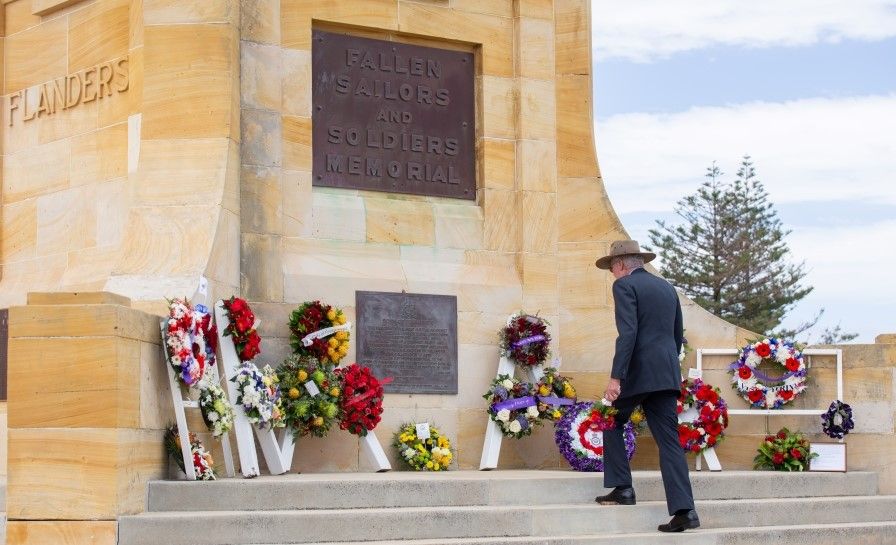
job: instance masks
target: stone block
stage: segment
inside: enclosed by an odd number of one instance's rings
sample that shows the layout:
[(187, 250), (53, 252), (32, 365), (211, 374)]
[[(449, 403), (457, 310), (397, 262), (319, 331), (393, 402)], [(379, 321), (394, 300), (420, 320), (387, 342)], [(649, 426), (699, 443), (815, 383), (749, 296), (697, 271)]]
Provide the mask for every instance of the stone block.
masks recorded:
[(77, 72), (109, 61), (127, 55), (129, 47), (129, 14), (130, 0), (105, 0), (90, 5), (71, 13), (68, 18), (68, 66), (67, 73)]
[(241, 57), (240, 68), (241, 72), (240, 81), (241, 90), (240, 95), (242, 107), (274, 111), (279, 111), (282, 99), (281, 70), (281, 55), (279, 46), (260, 44), (242, 40), (240, 50)]
[(521, 139), (544, 140), (553, 140), (558, 139), (557, 118), (555, 92), (555, 85), (553, 81), (548, 81), (529, 79), (520, 79), (520, 101), (519, 124), (519, 135)]
[[(114, 519), (117, 515), (142, 512), (145, 508), (145, 489), (133, 484), (163, 477), (166, 466), (166, 457), (162, 445), (163, 430), (107, 429), (88, 428), (68, 429), (63, 428), (21, 429), (11, 428), (9, 432), (9, 475), (7, 493), (9, 518), (24, 520), (69, 520)], [(33, 471), (36, 465), (42, 471)]]
[(523, 250), (529, 252), (554, 254), (557, 250), (557, 219), (556, 194), (530, 191), (523, 191), (519, 212), (520, 218), (526, 218), (523, 222), (522, 245)]
[(485, 310), (458, 311), (458, 343), (463, 344), (475, 344), (489, 346), (497, 346), (499, 330), (505, 326), (508, 315), (497, 313)]
[(465, 11), (473, 13), (478, 13), (503, 17), (514, 17), (513, 0), (494, 0), (487, 2), (483, 2), (480, 0), (450, 0), (450, 7), (461, 11)]
[[(104, 127), (118, 123), (127, 121), (129, 115), (139, 114), (142, 110), (142, 95), (144, 76), (144, 62), (143, 47), (131, 49), (128, 54), (128, 88), (126, 92), (116, 94), (88, 104), (89, 107), (95, 105), (97, 112), (97, 127)], [(84, 108), (83, 104), (72, 111)]]
[(550, 18), (544, 19), (521, 17), (517, 23), (517, 29), (519, 49), (517, 74), (524, 78), (544, 80), (552, 80), (555, 75), (554, 61), (555, 57), (554, 50), (555, 39), (554, 32), (554, 23)]
[(278, 45), (280, 41), (280, 0), (244, 0), (241, 5), (240, 19), (241, 33), (241, 39), (253, 42)]
[(556, 78), (556, 115), (558, 122), (556, 128), (556, 135), (558, 154), (558, 178), (571, 177), (583, 178), (600, 176), (597, 163), (593, 132), (591, 81), (590, 76), (576, 75), (563, 75)]
[(483, 136), (488, 137), (510, 139), (516, 138), (519, 107), (519, 92), (516, 81), (510, 78), (486, 76), (480, 78), (482, 96)]
[(70, 185), (74, 186), (110, 180), (127, 176), (127, 152), (128, 140), (126, 123), (119, 123), (100, 130), (73, 137), (71, 143), (71, 162)]
[(556, 74), (575, 74), (590, 75), (592, 70), (592, 55), (589, 49), (591, 42), (591, 17), (590, 2), (586, 0), (554, 0), (556, 63)]
[(366, 240), (370, 242), (382, 242), (400, 244), (432, 245), (435, 237), (433, 211), (430, 203), (423, 201), (409, 201), (396, 198), (365, 198), (366, 222)]
[(610, 372), (617, 333), (613, 314), (606, 309), (561, 309), (560, 326), (558, 338), (563, 347), (563, 370), (568, 371), (580, 371), (585, 370)]
[(345, 431), (339, 429), (337, 424), (331, 429), (326, 437), (320, 438), (310, 436), (299, 438), (296, 444), (293, 461), (292, 470), (299, 472), (335, 472), (358, 471), (360, 456), (360, 444), (357, 437)]
[(373, 28), (398, 30), (398, 0), (373, 0), (362, 3), (351, 3), (338, 0), (280, 0), (281, 18), (281, 38), (283, 47), (297, 49), (311, 49), (311, 19), (324, 20), (328, 22)]
[(243, 233), (242, 238), (241, 267), (241, 291), (244, 297), (254, 301), (279, 302), (283, 300), (283, 258), (282, 237), (278, 236)]
[[(95, 292), (84, 292), (78, 293), (68, 292), (29, 292), (27, 295), (27, 305), (79, 305), (112, 304), (126, 307), (131, 306), (131, 301), (127, 297), (114, 293), (102, 291)], [(31, 335), (20, 335), (12, 334), (12, 336), (33, 336)]]
[(213, 288), (214, 294), (221, 294), (223, 289), (224, 296), (229, 296), (239, 291), (240, 279), (240, 256), (233, 250), (239, 247), (241, 234), (240, 227), (240, 214), (224, 209), (218, 216), (216, 229), (214, 233), (214, 241), (208, 259), (208, 263), (205, 274), (210, 280), (222, 284)]
[[(140, 372), (139, 395), (140, 404), (139, 409), (140, 416), (139, 427), (143, 429), (166, 429), (175, 419), (173, 405), (171, 401), (170, 384), (165, 366), (167, 365), (162, 347), (154, 342), (140, 342), (140, 355), (139, 366)], [(153, 317), (148, 320), (154, 325), (157, 324), (157, 320)], [(206, 429), (203, 424), (201, 429)]]
[(30, 2), (23, 1), (17, 2), (7, 2), (4, 6), (3, 21), (5, 29), (4, 36), (9, 37), (22, 31), (36, 26), (41, 23), (41, 17), (32, 13), (32, 7)]
[(129, 14), (129, 30), (130, 28), (129, 46), (132, 50), (141, 47), (144, 43), (144, 28), (145, 26), (143, 12), (143, 0), (132, 0), (131, 7)]
[(37, 235), (37, 200), (32, 198), (21, 201), (10, 203), (3, 206), (2, 211), (2, 230), (3, 236), (1, 241), (0, 252), (5, 263), (26, 259), (34, 258)]
[(45, 22), (9, 36), (5, 40), (5, 93), (13, 92), (67, 75), (67, 52), (66, 48), (68, 27), (66, 17)]
[(143, 83), (143, 139), (169, 138), (196, 138), (221, 136), (236, 137), (238, 120), (236, 95), (238, 76), (238, 42), (235, 29), (228, 25), (215, 24), (195, 25), (147, 26), (145, 32), (144, 59), (147, 70)]
[(415, 3), (403, 3), (398, 11), (399, 19), (399, 30), (409, 33), (465, 42), (482, 43), (482, 74), (509, 77), (514, 76), (513, 51), (513, 24), (511, 18), (487, 15), (427, 4)]
[(312, 188), (312, 214), (311, 233), (315, 238), (341, 240), (360, 241), (366, 240), (366, 225), (364, 199), (355, 192), (347, 191), (330, 191), (325, 188)]
[(282, 137), (283, 126), (281, 117), (279, 113), (260, 110), (243, 109), (241, 123), (241, 160), (243, 164), (259, 166), (282, 166), (282, 147), (283, 142)]
[(582, 242), (596, 240), (599, 234), (602, 216), (611, 215), (615, 217), (615, 213), (605, 208), (601, 198), (602, 191), (596, 178), (561, 178), (557, 183), (558, 206), (558, 229), (560, 242)]
[(554, 19), (554, 0), (521, 0), (519, 3), (519, 7), (518, 12), (520, 17), (529, 17), (543, 19)]
[(4, 203), (10, 203), (64, 189), (69, 186), (70, 176), (70, 141), (63, 140), (34, 147), (29, 150), (6, 156), (3, 161), (3, 187), (2, 198)]
[[(77, 135), (90, 131), (95, 131), (98, 127), (98, 113), (100, 101), (92, 101), (64, 111), (58, 111), (51, 116), (28, 122), (37, 124), (38, 132), (38, 141), (42, 144)], [(121, 95), (109, 97), (109, 101), (121, 99)], [(28, 93), (36, 93), (38, 88), (32, 87)]]
[(208, 23), (221, 23), (236, 24), (240, 17), (240, 2), (236, 0), (218, 0), (214, 2), (183, 3), (176, 0), (142, 0), (145, 25), (170, 25)]
[[(219, 210), (217, 206), (182, 206), (177, 215), (172, 215), (170, 207), (131, 207), (126, 229), (127, 235), (123, 242), (121, 257), (114, 271), (116, 275), (138, 274), (155, 275), (164, 274), (173, 276), (184, 275), (195, 278), (205, 268), (212, 243), (210, 238), (208, 225), (214, 225)], [(176, 291), (167, 296), (184, 295)], [(189, 284), (196, 283), (194, 278)]]
[(524, 307), (527, 311), (541, 315), (549, 315), (553, 316), (559, 314), (559, 290), (558, 273), (559, 267), (557, 257), (552, 255), (524, 253), (521, 257), (523, 300)]
[(105, 280), (111, 272), (118, 254), (118, 248), (113, 246), (95, 246), (67, 252), (67, 266), (60, 280), (60, 288), (68, 290), (100, 290), (104, 288)]
[(513, 190), (516, 173), (516, 153), (514, 140), (490, 138), (482, 138), (483, 180), (482, 187), (489, 189), (494, 189)]
[(312, 189), (311, 172), (282, 170), (281, 175), (283, 222), (283, 232), (285, 236), (293, 237), (310, 235), (310, 229), (312, 221)]
[[(499, 271), (493, 271), (493, 275), (488, 283), (465, 283), (460, 285), (458, 293), (458, 311), (473, 311), (486, 308), (495, 313), (508, 315), (519, 310), (523, 303), (522, 287), (518, 279), (518, 273), (512, 269), (506, 269)], [(488, 274), (489, 269), (483, 269), (478, 273), (482, 276)]]
[(35, 252), (45, 255), (93, 246), (96, 239), (96, 223), (92, 210), (95, 210), (95, 188), (91, 186), (80, 186), (37, 197), (37, 236)]
[(311, 117), (312, 74), (311, 52), (307, 50), (282, 49), (281, 65), (283, 73), (280, 77), (282, 88), (282, 111), (284, 114)]
[[(679, 299), (682, 306), (683, 322), (689, 345), (694, 348), (737, 348), (736, 337), (736, 327), (726, 323), (691, 301), (679, 292)], [(733, 357), (727, 361), (733, 361)]]
[(483, 244), (483, 216), (481, 208), (474, 204), (453, 204), (445, 202), (432, 202), (432, 208), (434, 217), (435, 237), (435, 246), (443, 248), (481, 249)]
[(241, 172), (241, 211), (240, 215), (242, 232), (265, 234), (282, 234), (283, 228), (283, 197), (281, 193), (281, 177), (279, 169), (267, 167), (243, 166)]
[(557, 192), (556, 162), (557, 150), (555, 141), (525, 140), (517, 141), (519, 171), (517, 178), (520, 182), (522, 191)]
[(202, 205), (220, 202), (228, 164), (229, 141), (218, 137), (217, 139), (174, 139), (142, 140), (141, 145), (141, 157), (140, 166), (135, 177), (137, 202), (143, 205), (165, 206), (171, 203)]
[[(73, 521), (55, 520), (33, 521), (16, 520), (6, 522), (7, 544), (12, 545), (43, 545), (51, 543), (55, 545), (117, 545), (117, 521), (89, 521), (83, 520)], [(28, 2), (17, 2), (22, 5)]]
[(97, 246), (117, 246), (121, 243), (128, 215), (130, 202), (130, 186), (126, 177), (97, 185), (96, 196), (97, 201), (95, 222), (96, 242)]
[(517, 210), (516, 206), (517, 194), (513, 191), (509, 191), (493, 189), (486, 189), (483, 191), (484, 245), (485, 249), (507, 252), (517, 251), (521, 242), (520, 235), (517, 229)]
[(283, 156), (282, 161), (284, 168), (293, 170), (306, 171), (312, 170), (312, 123), (310, 117), (301, 117), (284, 115), (282, 119), (282, 152)]

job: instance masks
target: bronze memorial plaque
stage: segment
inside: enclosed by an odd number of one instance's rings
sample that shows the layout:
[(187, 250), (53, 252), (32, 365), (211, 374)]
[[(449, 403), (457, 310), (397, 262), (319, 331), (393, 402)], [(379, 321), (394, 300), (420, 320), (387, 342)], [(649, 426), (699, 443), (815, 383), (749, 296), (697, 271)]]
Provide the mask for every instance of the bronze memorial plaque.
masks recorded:
[(313, 34), (312, 61), (313, 82), (312, 101), (313, 185), (469, 199), (474, 199), (476, 191), (475, 168), (474, 76), (472, 53), (372, 39), (315, 30)]
[(439, 394), (457, 394), (458, 388), (457, 298), (453, 296), (421, 294), (357, 291), (356, 296), (357, 340), (357, 362), (369, 367), (378, 378), (393, 377), (393, 382), (384, 387), (387, 393)]

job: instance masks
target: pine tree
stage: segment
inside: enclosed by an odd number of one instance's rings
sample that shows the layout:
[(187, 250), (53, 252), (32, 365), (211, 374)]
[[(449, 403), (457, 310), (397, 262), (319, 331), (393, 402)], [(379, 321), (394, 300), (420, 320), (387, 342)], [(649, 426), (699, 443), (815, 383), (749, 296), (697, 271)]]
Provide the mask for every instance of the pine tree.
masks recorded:
[(651, 244), (662, 257), (661, 273), (696, 302), (714, 314), (734, 324), (758, 333), (767, 333), (777, 328), (788, 311), (813, 289), (799, 284), (806, 274), (803, 263), (795, 264), (789, 262), (789, 250), (785, 238), (789, 232), (784, 229), (753, 166), (749, 156), (745, 156), (733, 183), (722, 183), (722, 174), (715, 163), (707, 169), (706, 180), (696, 193), (678, 201), (675, 212), (684, 223), (671, 226), (660, 220), (649, 233)]

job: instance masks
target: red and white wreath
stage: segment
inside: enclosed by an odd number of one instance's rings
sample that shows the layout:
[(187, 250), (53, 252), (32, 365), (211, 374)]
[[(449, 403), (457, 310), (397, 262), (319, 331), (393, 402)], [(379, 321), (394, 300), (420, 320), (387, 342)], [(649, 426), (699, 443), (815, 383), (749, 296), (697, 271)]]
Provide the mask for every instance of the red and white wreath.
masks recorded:
[(187, 298), (170, 300), (168, 319), (166, 323), (165, 345), (169, 361), (180, 381), (189, 387), (193, 386), (203, 377), (206, 367), (215, 364), (214, 350), (217, 337), (217, 332), (208, 313), (195, 310)]
[[(777, 409), (790, 402), (806, 389), (807, 377), (807, 368), (800, 350), (791, 342), (773, 338), (766, 338), (743, 348), (739, 359), (729, 366), (733, 372), (732, 383), (744, 399), (754, 407), (766, 409)], [(783, 375), (775, 377), (767, 375), (758, 368), (762, 362), (768, 362), (783, 366), (785, 370)]]
[(729, 425), (727, 403), (721, 397), (719, 389), (704, 383), (700, 378), (695, 380), (682, 382), (677, 408), (679, 424), (678, 429), (680, 444), (685, 451), (699, 453), (708, 448), (713, 447), (722, 439), (724, 430)]

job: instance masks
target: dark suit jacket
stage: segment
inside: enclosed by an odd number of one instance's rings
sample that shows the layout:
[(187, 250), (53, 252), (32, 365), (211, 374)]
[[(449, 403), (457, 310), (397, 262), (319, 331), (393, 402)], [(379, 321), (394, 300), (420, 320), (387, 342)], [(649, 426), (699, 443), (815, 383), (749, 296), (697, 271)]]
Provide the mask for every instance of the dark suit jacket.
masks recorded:
[(672, 390), (679, 391), (681, 375), (678, 357), (683, 341), (682, 313), (676, 290), (667, 281), (639, 268), (630, 274), (615, 281), (612, 288), (615, 304), (615, 317), (618, 334), (611, 376), (621, 381), (621, 398), (649, 392)]

